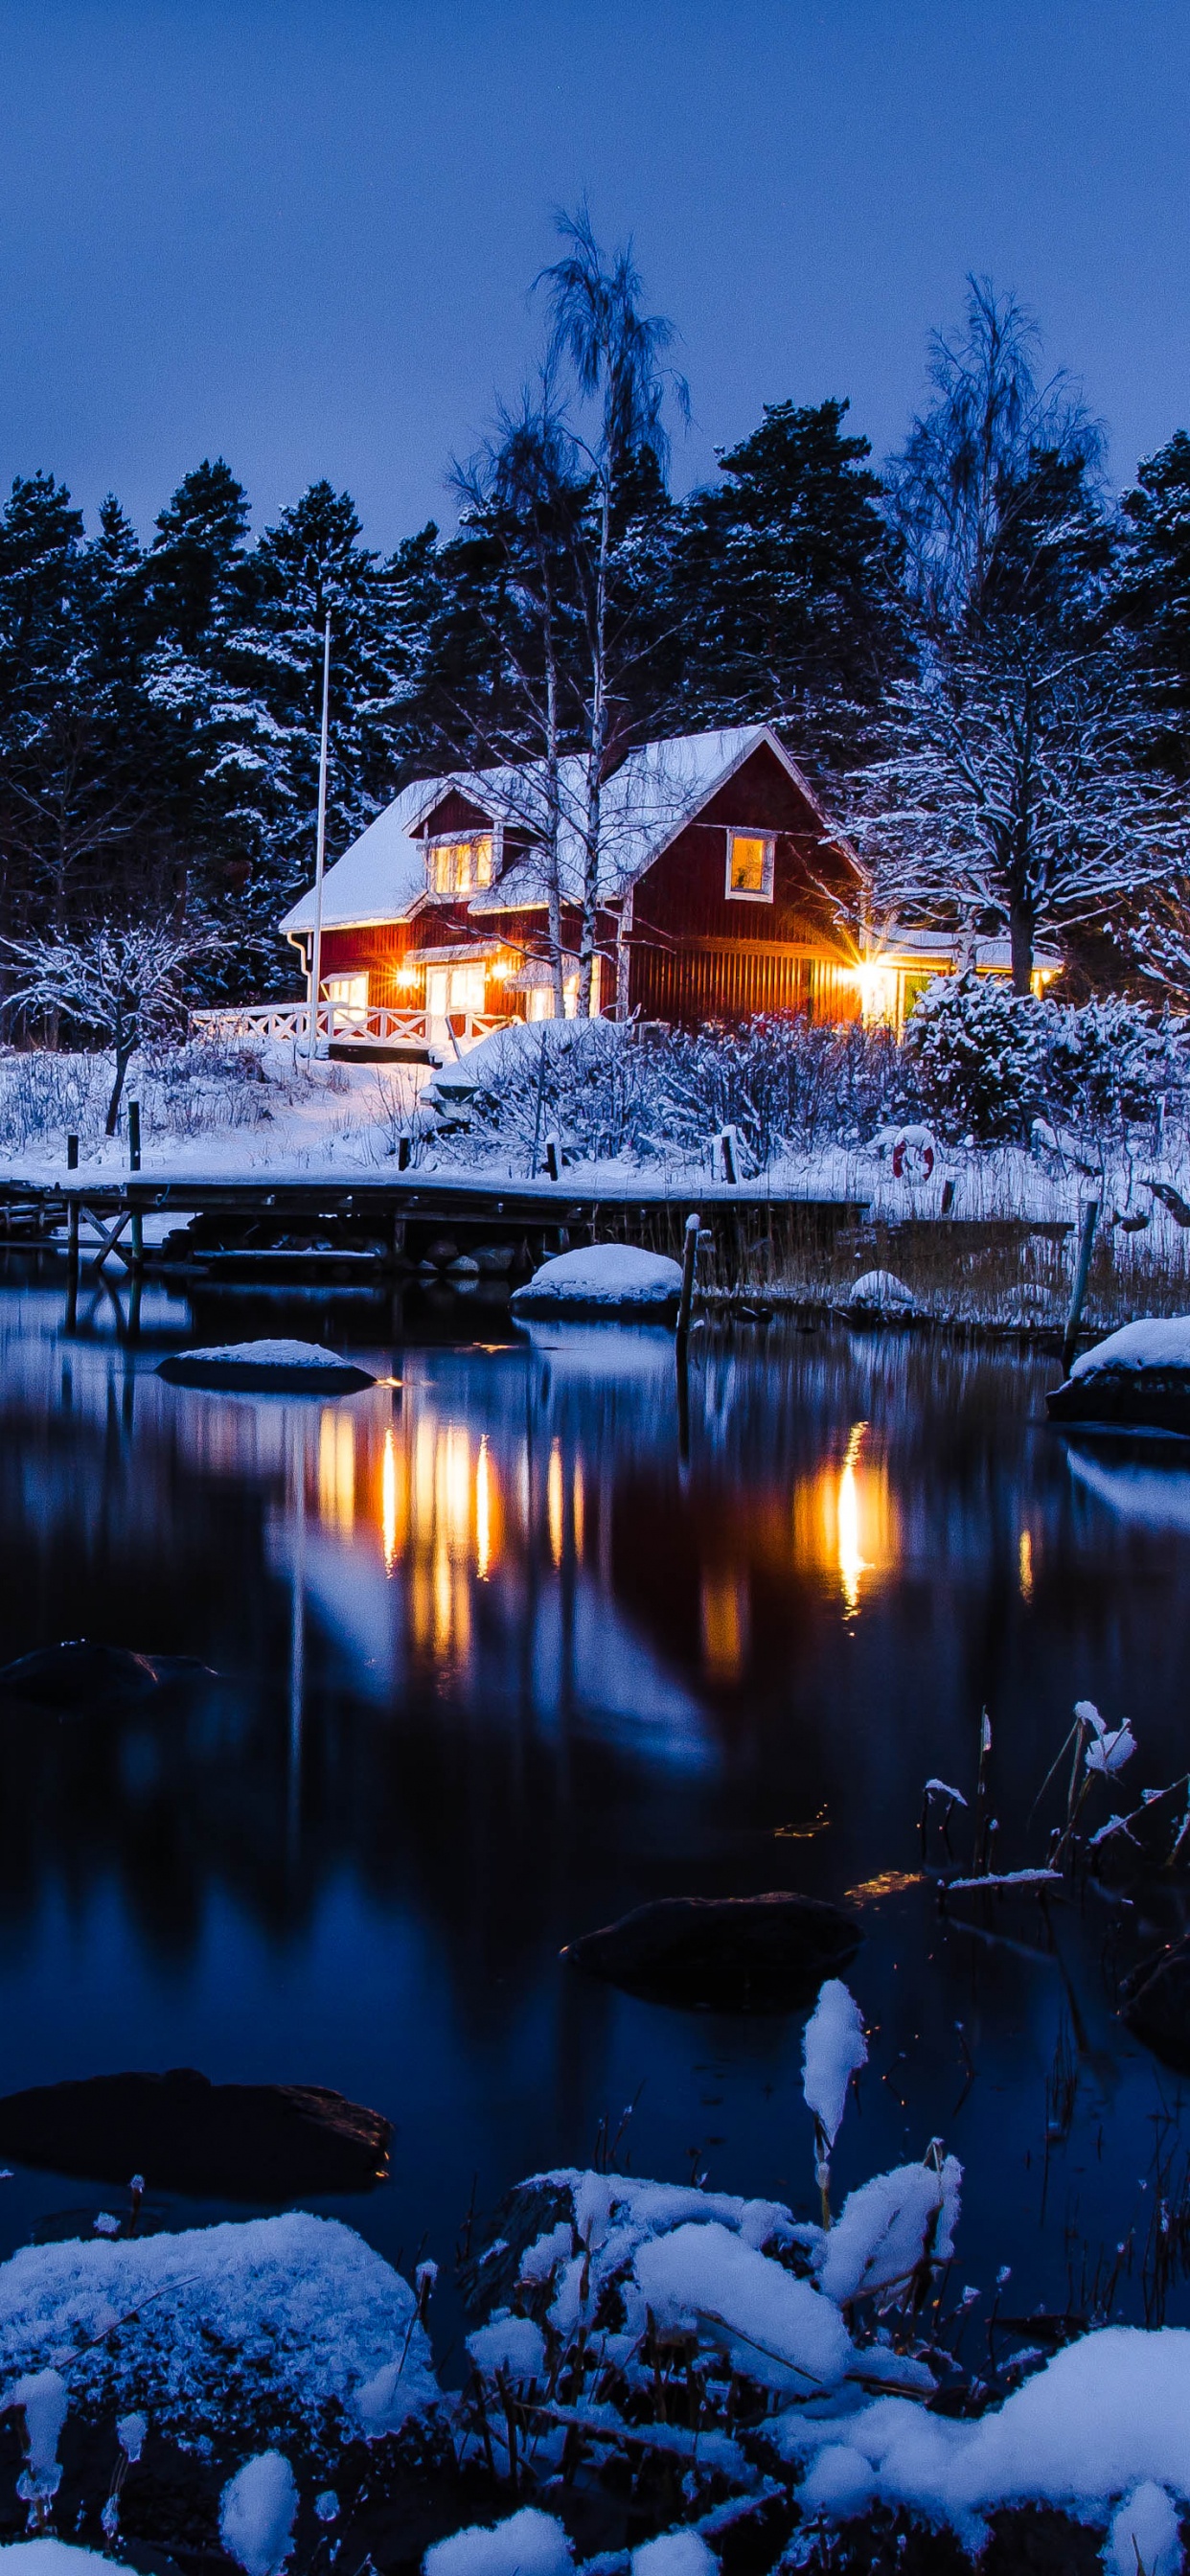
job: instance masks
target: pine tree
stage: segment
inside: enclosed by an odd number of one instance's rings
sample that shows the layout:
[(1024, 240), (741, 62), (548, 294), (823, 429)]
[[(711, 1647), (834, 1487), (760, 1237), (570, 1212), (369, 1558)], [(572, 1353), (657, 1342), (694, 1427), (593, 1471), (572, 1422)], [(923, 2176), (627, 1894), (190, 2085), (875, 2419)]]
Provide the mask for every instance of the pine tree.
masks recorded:
[(818, 406), (766, 405), (761, 426), (737, 447), (720, 455), (721, 481), (687, 503), (676, 553), (675, 588), (681, 635), (681, 704), (689, 721), (717, 723), (800, 716), (813, 737), (851, 702), (870, 706), (904, 655), (903, 615), (897, 587), (900, 546), (887, 524), (882, 483), (868, 466), (869, 442), (843, 432), (848, 403), (830, 398)]

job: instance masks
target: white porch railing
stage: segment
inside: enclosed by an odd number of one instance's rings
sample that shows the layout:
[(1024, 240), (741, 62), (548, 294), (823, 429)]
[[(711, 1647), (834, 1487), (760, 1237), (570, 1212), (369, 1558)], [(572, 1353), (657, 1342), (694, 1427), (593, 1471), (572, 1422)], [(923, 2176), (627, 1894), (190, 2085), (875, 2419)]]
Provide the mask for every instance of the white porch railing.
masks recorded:
[[(506, 1023), (508, 1015), (459, 1010), (442, 1017), (432, 1017), (423, 1010), (401, 1011), (372, 1005), (365, 1011), (325, 1000), (318, 1007), (317, 1041), (406, 1043), (433, 1046), (451, 1053), (452, 1041), (460, 1047), (472, 1045)], [(310, 1042), (310, 1005), (305, 1000), (196, 1010), (190, 1016), (197, 1031), (226, 1039), (255, 1038), (290, 1043)]]

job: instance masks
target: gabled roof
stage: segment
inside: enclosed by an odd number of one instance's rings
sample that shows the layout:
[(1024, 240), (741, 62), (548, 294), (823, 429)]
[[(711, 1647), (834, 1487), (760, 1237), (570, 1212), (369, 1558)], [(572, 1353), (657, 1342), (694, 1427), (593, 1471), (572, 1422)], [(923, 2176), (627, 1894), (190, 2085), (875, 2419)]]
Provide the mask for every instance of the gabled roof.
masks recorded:
[[(833, 833), (804, 775), (770, 726), (754, 725), (662, 739), (629, 752), (602, 787), (600, 901), (620, 899), (760, 745), (768, 746), (804, 798), (826, 839), (860, 879), (865, 873), (846, 843)], [(481, 771), (456, 771), (407, 787), (324, 876), (323, 921), (327, 927), (364, 926), (407, 918), (425, 891), (424, 850), (410, 839), (448, 793), (457, 792), (502, 827), (540, 842), (547, 831), (547, 771), (542, 761)], [(559, 875), (563, 900), (578, 901), (582, 895), (586, 764), (577, 754), (559, 763)], [(478, 918), (512, 909), (533, 909), (546, 899), (540, 852), (532, 849), (513, 859), (495, 884), (472, 895), (467, 911)], [(313, 892), (308, 892), (283, 920), (282, 932), (311, 930), (314, 917)]]

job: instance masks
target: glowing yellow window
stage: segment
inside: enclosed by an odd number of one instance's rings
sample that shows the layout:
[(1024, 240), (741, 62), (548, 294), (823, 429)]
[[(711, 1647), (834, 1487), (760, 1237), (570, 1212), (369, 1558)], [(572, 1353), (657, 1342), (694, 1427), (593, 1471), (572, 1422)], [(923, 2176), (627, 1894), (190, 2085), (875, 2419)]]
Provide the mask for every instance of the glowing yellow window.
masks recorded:
[(726, 891), (728, 898), (770, 902), (773, 898), (773, 876), (774, 842), (772, 836), (729, 831), (728, 836), (728, 855)]
[(430, 880), (434, 891), (439, 894), (468, 893), (475, 888), (491, 885), (492, 877), (492, 835), (432, 843), (430, 849)]

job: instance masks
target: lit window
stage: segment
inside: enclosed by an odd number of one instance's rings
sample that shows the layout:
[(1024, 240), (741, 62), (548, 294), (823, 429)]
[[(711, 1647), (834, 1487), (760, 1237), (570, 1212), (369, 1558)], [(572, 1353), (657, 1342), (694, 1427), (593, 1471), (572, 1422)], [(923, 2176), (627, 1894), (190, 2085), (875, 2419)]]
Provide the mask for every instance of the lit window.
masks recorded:
[(472, 838), (430, 842), (428, 854), (431, 891), (444, 895), (470, 892), (475, 889), (489, 886), (492, 881), (493, 840), (490, 834)]
[(773, 901), (774, 840), (771, 835), (729, 831), (727, 837), (727, 867), (726, 894), (729, 899), (769, 902)]
[(323, 993), (331, 1009), (331, 1034), (338, 1030), (366, 1027), (368, 1013), (368, 978), (366, 974), (333, 976), (324, 980)]

